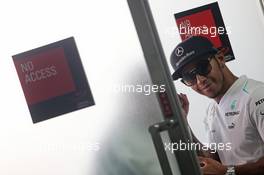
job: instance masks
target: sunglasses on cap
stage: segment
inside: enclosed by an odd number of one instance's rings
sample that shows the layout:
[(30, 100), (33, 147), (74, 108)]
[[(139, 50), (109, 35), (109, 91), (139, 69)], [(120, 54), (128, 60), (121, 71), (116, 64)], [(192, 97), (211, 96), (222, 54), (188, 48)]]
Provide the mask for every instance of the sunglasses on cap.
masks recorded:
[(188, 86), (192, 86), (196, 84), (197, 82), (197, 77), (196, 79), (197, 74), (202, 76), (206, 76), (211, 72), (212, 68), (210, 61), (215, 57), (209, 57), (208, 59), (202, 60), (198, 62), (194, 68), (189, 71), (183, 73), (182, 76), (181, 82)]

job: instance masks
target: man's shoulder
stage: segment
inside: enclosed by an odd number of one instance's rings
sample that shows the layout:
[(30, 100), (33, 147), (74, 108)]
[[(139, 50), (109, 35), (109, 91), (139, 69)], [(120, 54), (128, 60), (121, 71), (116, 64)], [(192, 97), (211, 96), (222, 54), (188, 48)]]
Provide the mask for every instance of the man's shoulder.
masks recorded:
[(261, 92), (262, 93), (264, 93), (264, 83), (260, 81), (253, 79), (245, 77), (245, 80), (242, 85), (241, 90), (241, 91), (249, 96), (253, 96)]
[(245, 82), (245, 84), (242, 88), (243, 93), (246, 95), (248, 100), (246, 100), (248, 105), (253, 105), (264, 99), (264, 83), (260, 81), (248, 78), (247, 78)]

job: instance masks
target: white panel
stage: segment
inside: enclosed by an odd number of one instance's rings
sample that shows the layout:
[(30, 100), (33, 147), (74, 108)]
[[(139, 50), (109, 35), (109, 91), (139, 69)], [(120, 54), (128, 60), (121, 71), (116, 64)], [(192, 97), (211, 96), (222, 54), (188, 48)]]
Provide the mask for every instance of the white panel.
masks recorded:
[[(107, 175), (110, 170), (104, 167), (101, 160), (107, 158), (108, 154), (103, 153), (107, 151), (119, 158), (119, 161), (124, 162), (130, 154), (135, 157), (133, 162), (128, 161), (126, 165), (139, 172), (147, 171), (144, 162), (155, 169), (149, 168), (152, 174), (161, 174), (148, 130), (148, 126), (161, 120), (159, 108), (154, 96), (141, 93), (128, 93), (116, 92), (115, 87), (124, 84), (139, 84), (143, 85), (150, 82), (143, 56), (129, 10), (126, 1), (120, 0), (116, 1), (48, 0), (43, 1), (27, 0), (22, 1), (16, 0), (0, 1), (1, 40), (0, 45), (0, 94), (1, 98), (0, 133), (1, 142), (0, 147), (0, 174), (17, 175), (80, 175), (95, 174), (96, 167), (104, 170)], [(42, 122), (33, 125), (12, 59), (12, 55), (69, 37), (74, 35), (95, 101), (96, 105)], [(112, 161), (111, 167), (120, 168)], [(144, 153), (146, 158), (141, 158)]]

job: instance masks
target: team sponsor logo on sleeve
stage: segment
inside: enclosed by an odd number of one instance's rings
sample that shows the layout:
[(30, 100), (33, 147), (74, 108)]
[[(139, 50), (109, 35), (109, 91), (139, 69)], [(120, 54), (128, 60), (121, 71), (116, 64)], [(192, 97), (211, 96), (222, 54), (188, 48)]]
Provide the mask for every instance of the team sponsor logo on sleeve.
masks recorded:
[(255, 103), (256, 107), (257, 106), (263, 103), (264, 102), (264, 98), (261, 99), (256, 102)]

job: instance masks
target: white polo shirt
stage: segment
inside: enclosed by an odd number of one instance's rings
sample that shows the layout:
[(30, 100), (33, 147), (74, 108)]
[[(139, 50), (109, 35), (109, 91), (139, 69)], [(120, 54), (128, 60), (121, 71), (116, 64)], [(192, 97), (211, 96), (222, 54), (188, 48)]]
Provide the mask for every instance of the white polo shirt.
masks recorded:
[(241, 76), (229, 89), (222, 98), (218, 105), (215, 101), (208, 106), (207, 115), (204, 121), (207, 134), (208, 134), (209, 143), (212, 143), (228, 145), (225, 149), (217, 150), (222, 164), (227, 165), (239, 165), (251, 162), (254, 162), (264, 156), (264, 83), (249, 79), (245, 76)]

